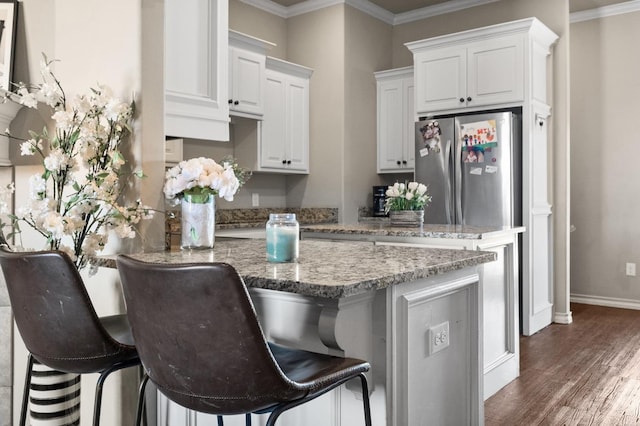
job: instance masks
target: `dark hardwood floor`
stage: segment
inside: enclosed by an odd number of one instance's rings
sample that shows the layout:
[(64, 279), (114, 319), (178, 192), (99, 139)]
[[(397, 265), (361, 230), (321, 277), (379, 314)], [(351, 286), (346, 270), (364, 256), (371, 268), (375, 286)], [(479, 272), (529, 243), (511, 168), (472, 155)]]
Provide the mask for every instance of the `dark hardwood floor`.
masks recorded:
[(569, 325), (552, 324), (534, 335), (520, 338), (521, 362), (521, 376), (485, 402), (485, 425), (640, 425), (640, 311), (578, 304), (572, 304), (573, 323)]

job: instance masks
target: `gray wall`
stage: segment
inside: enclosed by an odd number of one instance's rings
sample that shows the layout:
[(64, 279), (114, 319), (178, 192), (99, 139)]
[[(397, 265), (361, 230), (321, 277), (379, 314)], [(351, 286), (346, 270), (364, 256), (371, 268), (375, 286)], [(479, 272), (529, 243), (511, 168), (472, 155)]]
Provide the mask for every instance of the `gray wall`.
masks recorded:
[(625, 276), (625, 262), (640, 263), (640, 226), (637, 221), (640, 216), (640, 168), (637, 163), (635, 126), (640, 116), (640, 104), (637, 99), (640, 88), (640, 60), (637, 43), (640, 38), (640, 12), (626, 14), (572, 24), (571, 75), (572, 96), (571, 131), (573, 142), (571, 156), (572, 211), (571, 218), (576, 229), (571, 235), (571, 257), (572, 295), (579, 295), (597, 303), (640, 308), (640, 278)]
[(287, 178), (287, 205), (293, 207), (338, 207), (340, 216), (345, 213), (341, 206), (344, 195), (344, 171), (346, 166), (343, 151), (345, 136), (345, 43), (345, 5), (336, 5), (288, 19), (288, 60), (314, 69), (310, 85), (310, 174), (306, 176), (293, 176)]

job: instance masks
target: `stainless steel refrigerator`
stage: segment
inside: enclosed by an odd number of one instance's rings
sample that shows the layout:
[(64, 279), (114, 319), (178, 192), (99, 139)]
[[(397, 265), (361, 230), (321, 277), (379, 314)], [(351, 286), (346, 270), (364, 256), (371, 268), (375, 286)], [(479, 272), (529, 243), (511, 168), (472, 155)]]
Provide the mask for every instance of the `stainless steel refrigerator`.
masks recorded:
[(417, 121), (416, 128), (415, 181), (428, 185), (432, 201), (425, 211), (425, 223), (442, 224), (458, 224), (484, 226), (513, 226), (522, 224), (521, 201), (521, 116), (518, 109), (456, 116), (443, 116)]

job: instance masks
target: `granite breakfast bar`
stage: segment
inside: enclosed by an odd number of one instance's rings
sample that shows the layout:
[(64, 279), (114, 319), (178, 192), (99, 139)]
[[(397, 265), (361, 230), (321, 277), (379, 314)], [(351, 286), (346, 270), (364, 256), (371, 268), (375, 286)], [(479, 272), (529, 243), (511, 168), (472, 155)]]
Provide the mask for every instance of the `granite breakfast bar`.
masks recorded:
[[(267, 338), (274, 342), (320, 352), (357, 357), (368, 360), (372, 365), (369, 377), (374, 425), (396, 425), (419, 424), (427, 418), (430, 424), (483, 424), (482, 391), (482, 318), (481, 291), (477, 269), (479, 265), (496, 260), (495, 254), (479, 251), (437, 249), (373, 245), (365, 242), (300, 241), (300, 256), (297, 263), (274, 264), (266, 262), (264, 240), (228, 240), (216, 242), (214, 250), (145, 253), (130, 255), (141, 260), (166, 263), (205, 262), (228, 262), (236, 268), (249, 288)], [(284, 415), (279, 422), (283, 425), (353, 425), (362, 423), (358, 390), (344, 387)], [(185, 424), (186, 414), (177, 407), (167, 408), (170, 403), (159, 397), (158, 425)], [(215, 418), (198, 417), (198, 425), (215, 424)], [(225, 418), (226, 425), (242, 424), (243, 419)], [(114, 267), (112, 258), (100, 260), (102, 266)]]

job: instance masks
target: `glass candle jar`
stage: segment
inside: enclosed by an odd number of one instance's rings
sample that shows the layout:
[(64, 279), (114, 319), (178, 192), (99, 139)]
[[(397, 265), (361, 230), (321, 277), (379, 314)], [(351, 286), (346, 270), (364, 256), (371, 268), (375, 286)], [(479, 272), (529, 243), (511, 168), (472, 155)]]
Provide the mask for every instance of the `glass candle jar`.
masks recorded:
[(266, 225), (266, 242), (267, 260), (271, 262), (296, 262), (299, 252), (299, 225), (296, 219), (296, 215), (289, 213), (270, 214), (269, 219)]

